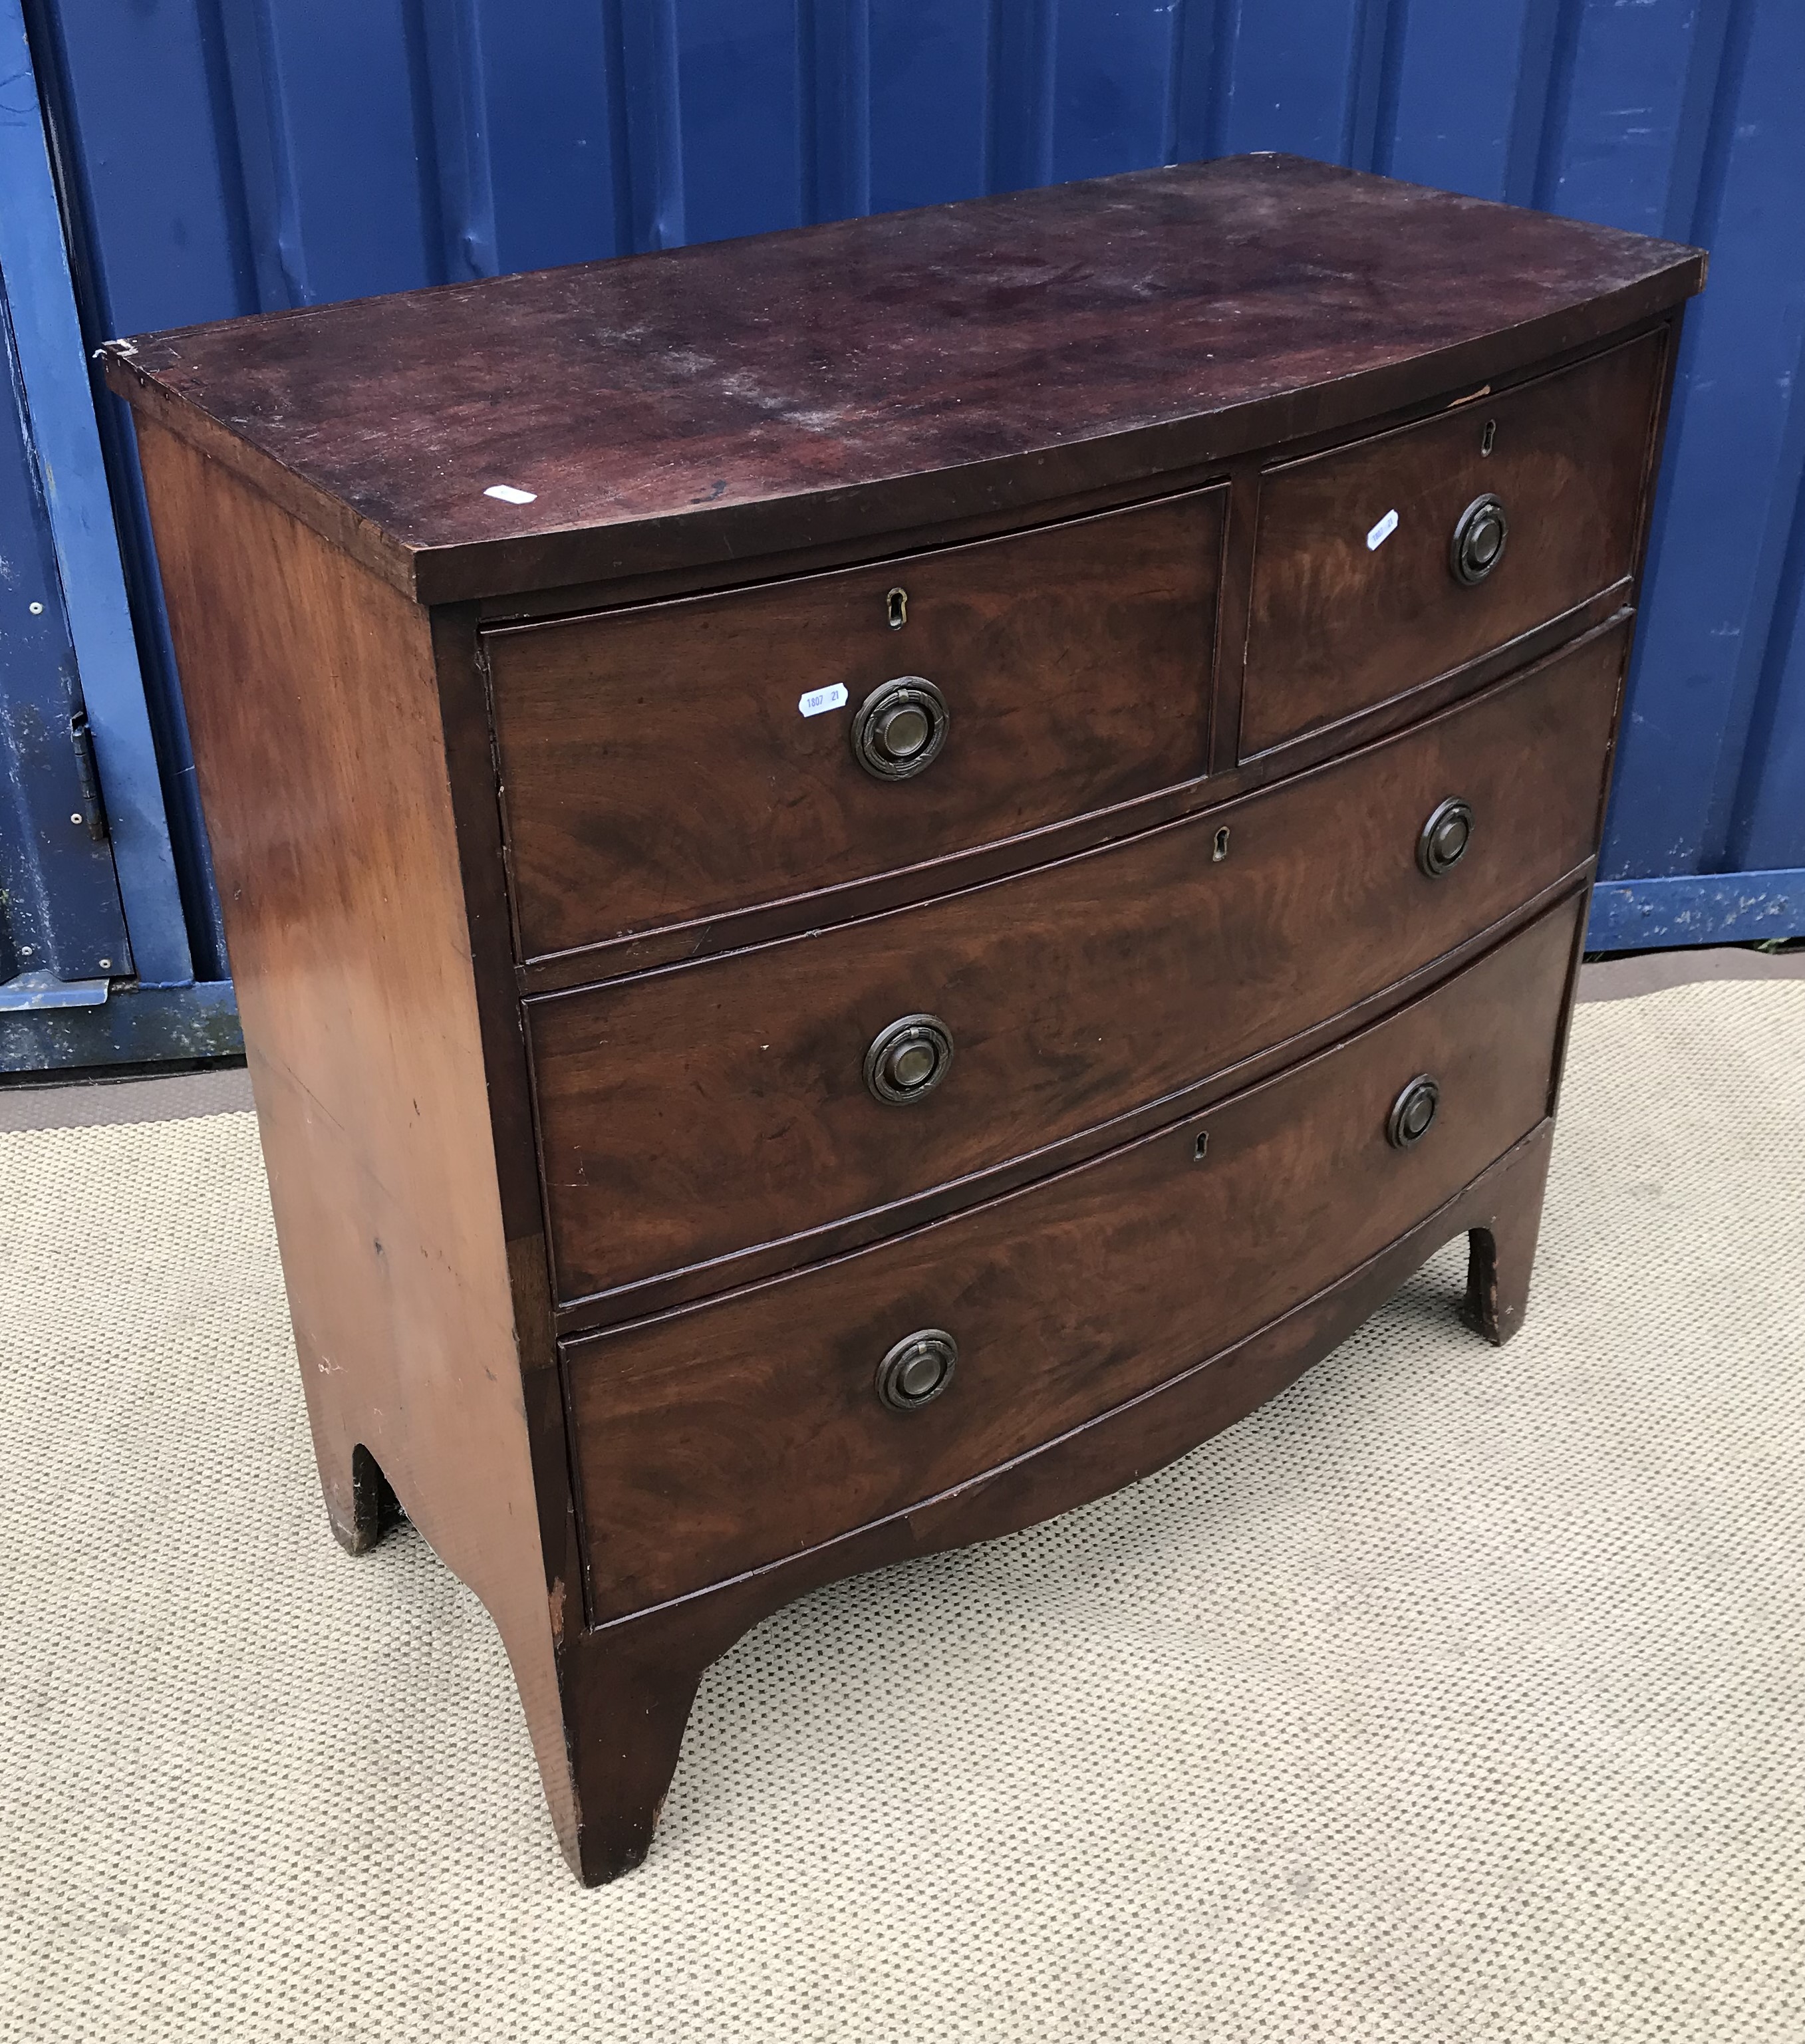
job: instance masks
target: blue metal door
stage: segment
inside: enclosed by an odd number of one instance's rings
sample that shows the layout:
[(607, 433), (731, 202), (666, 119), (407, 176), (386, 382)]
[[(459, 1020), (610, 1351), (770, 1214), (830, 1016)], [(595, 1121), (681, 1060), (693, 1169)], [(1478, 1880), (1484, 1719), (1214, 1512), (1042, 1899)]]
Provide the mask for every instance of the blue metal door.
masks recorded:
[[(0, 1074), (28, 1074), (49, 1067), (207, 1056), (241, 1042), (226, 982), (197, 982), (191, 928), (211, 967), (208, 891), (198, 862), (185, 905), (164, 790), (167, 762), (180, 777), (178, 748), (157, 741), (127, 601), (115, 507), (106, 467), (36, 80), (18, 0), (0, 0)], [(148, 639), (156, 637), (157, 611), (143, 613)]]
[(35, 1006), (95, 1005), (106, 997), (109, 978), (130, 971), (125, 928), (81, 690), (4, 295), (0, 292), (0, 344), (6, 378), (0, 395), (0, 997)]
[[(1689, 317), (1618, 779), (1590, 943), (1598, 949), (1805, 934), (1805, 656), (1796, 623), (1805, 567), (1805, 412), (1799, 373), (1805, 359), (1805, 6), (1795, 0), (29, 0), (40, 76), (53, 85), (72, 212), (80, 224), (93, 337), (736, 234), (1238, 150), (1284, 149), (1707, 246), (1711, 284)], [(194, 897), (204, 887), (175, 683), (163, 645), (128, 441), (114, 421), (115, 471), (166, 746), (172, 824)]]

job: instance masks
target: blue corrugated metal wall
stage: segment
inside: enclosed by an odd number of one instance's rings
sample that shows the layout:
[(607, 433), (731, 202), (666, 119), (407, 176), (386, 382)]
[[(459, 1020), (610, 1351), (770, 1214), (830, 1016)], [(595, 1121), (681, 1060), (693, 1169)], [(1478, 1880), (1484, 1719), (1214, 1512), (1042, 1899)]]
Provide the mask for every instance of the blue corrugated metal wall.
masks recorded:
[[(1226, 152), (1278, 148), (1706, 245), (1714, 256), (1710, 290), (1691, 315), (1668, 447), (1666, 487), (1605, 860), (1593, 947), (1805, 932), (1805, 651), (1796, 628), (1804, 554), (1805, 408), (1795, 398), (1805, 325), (1805, 5), (1794, 0), (35, 0), (37, 60), (54, 90), (92, 320), (114, 334), (719, 236)], [(175, 806), (197, 843), (173, 696), (162, 715)], [(140, 587), (148, 650), (167, 660)]]

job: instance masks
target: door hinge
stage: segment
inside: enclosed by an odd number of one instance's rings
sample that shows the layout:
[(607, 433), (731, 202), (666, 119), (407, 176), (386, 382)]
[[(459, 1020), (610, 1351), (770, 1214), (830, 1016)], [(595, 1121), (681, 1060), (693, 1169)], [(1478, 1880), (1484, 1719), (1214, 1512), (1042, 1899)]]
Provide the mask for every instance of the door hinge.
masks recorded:
[(96, 843), (104, 843), (109, 836), (92, 735), (85, 709), (78, 709), (71, 714), (70, 728), (83, 805), (83, 813), (90, 838)]

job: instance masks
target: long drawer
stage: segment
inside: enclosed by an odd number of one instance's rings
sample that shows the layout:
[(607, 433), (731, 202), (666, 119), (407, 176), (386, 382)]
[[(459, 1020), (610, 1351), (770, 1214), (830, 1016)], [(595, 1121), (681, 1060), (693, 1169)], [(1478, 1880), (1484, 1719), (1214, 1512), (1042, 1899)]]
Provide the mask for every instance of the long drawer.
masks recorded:
[(1632, 571), (1666, 342), (1652, 333), (1573, 367), (1422, 421), (1269, 470), (1261, 479), (1240, 738), (1244, 760), (1432, 681), (1627, 581)]
[(1329, 1051), (1160, 1132), (956, 1218), (705, 1305), (564, 1345), (563, 1357), (593, 1618), (618, 1616), (807, 1548), (954, 1487), (1198, 1363), (1344, 1275), (1434, 1211), (1549, 1112), (1563, 1000), (1586, 903), (1583, 891), (1426, 996)]
[[(1626, 628), (1618, 627), (1391, 740), (1239, 803), (1012, 879), (832, 931), (526, 1004), (557, 1290), (567, 1303), (819, 1228), (981, 1174), (1176, 1093), (1330, 1018), (1441, 956), (1569, 874), (1593, 851)], [(1424, 868), (1421, 838), (1431, 816), (1457, 801), (1469, 814), (1461, 856), (1434, 878)], [(889, 1066), (927, 1083), (887, 1087)]]
[(834, 887), (998, 840), (1198, 778), (1207, 770), (1225, 486), (869, 566), (486, 634), (519, 947), (530, 959)]

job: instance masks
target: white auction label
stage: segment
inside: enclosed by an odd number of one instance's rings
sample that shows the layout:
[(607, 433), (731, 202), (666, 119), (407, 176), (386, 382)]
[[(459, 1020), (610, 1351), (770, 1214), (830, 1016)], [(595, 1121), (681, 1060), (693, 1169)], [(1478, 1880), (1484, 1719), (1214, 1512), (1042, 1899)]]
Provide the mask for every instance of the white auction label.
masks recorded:
[(805, 694), (799, 699), (799, 708), (802, 717), (810, 717), (842, 707), (849, 700), (849, 691), (844, 685), (834, 685)]
[(485, 496), (510, 505), (523, 505), (536, 501), (537, 493), (524, 490), (513, 486), (498, 484), (486, 488), (483, 493)]
[(1375, 551), (1387, 540), (1397, 529), (1399, 521), (1399, 513), (1395, 509), (1389, 511), (1373, 525), (1366, 535), (1366, 546), (1369, 551)]

